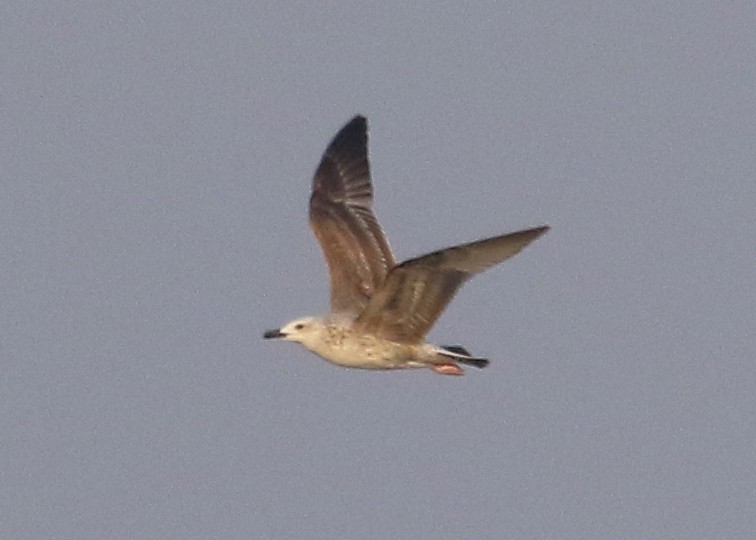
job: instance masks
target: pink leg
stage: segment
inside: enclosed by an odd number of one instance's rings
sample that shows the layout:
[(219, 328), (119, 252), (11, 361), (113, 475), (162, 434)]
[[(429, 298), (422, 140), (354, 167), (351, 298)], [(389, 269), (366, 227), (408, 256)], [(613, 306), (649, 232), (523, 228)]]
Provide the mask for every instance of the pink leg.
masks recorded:
[(430, 365), (431, 369), (437, 373), (445, 375), (456, 375), (460, 376), (464, 374), (464, 371), (457, 364), (451, 363), (444, 364), (434, 364)]

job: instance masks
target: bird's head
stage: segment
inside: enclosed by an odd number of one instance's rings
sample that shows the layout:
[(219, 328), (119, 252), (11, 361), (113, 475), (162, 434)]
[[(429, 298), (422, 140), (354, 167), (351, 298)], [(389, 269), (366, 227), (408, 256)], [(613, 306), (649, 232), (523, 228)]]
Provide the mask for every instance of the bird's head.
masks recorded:
[(322, 319), (315, 317), (304, 317), (291, 321), (279, 329), (266, 331), (263, 335), (263, 339), (282, 339), (302, 344), (307, 347), (311, 342), (319, 339), (320, 332), (323, 327)]

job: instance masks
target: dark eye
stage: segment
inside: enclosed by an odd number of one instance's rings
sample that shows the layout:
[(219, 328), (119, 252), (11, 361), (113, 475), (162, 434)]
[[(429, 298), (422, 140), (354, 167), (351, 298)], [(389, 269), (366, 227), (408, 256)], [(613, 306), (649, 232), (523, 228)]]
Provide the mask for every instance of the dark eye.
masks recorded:
[(300, 330), (304, 328), (304, 324), (303, 324), (299, 323), (301, 324), (296, 324), (295, 327), (296, 330)]

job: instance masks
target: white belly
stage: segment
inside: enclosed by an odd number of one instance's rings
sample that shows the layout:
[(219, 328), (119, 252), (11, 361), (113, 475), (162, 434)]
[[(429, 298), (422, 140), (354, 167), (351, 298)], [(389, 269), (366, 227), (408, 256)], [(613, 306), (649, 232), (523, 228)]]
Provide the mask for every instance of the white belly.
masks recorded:
[(345, 336), (340, 340), (321, 343), (310, 349), (323, 358), (333, 363), (347, 367), (378, 370), (383, 369), (396, 369), (423, 366), (416, 361), (417, 350), (416, 346), (407, 345), (381, 340), (372, 336), (357, 336), (359, 337)]

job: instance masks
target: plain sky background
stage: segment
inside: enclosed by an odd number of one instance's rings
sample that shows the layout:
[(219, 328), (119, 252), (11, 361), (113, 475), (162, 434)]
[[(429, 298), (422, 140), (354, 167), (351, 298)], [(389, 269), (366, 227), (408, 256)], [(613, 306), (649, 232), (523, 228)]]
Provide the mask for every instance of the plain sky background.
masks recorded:
[[(127, 1), (95, 2), (7, 1), (0, 8), (0, 536), (5, 539), (741, 539), (756, 539), (756, 10), (750, 2), (550, 2), (296, 2), (274, 1), (173, 2)], [(520, 255), (467, 284), (429, 336), (438, 343), (460, 343), (493, 362), (458, 379), (423, 371), (379, 373), (338, 368), (292, 344), (263, 342), (261, 333), (295, 317), (328, 310), (327, 275), (306, 216), (311, 176), (330, 137), (357, 112), (368, 116), (376, 211), (399, 260), (457, 243), (548, 223), (553, 229)]]

